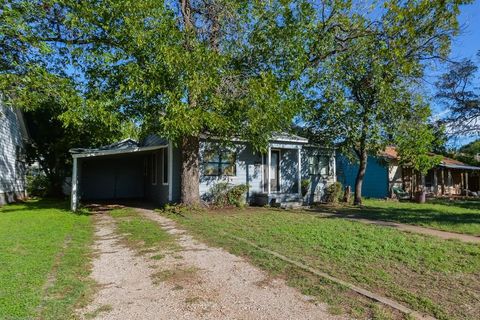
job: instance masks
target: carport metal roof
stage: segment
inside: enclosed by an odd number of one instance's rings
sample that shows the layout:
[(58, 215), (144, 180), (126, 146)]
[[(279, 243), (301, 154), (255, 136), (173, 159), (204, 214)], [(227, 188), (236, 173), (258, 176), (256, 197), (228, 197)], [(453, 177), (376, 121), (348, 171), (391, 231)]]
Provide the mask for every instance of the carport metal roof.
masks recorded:
[(69, 150), (73, 158), (79, 158), (101, 156), (121, 154), (132, 153), (146, 151), (150, 151), (164, 148), (168, 147), (168, 142), (163, 140), (157, 141), (152, 145), (143, 145), (136, 141), (129, 138), (124, 140), (114, 143), (110, 145), (104, 146), (97, 148), (75, 148)]

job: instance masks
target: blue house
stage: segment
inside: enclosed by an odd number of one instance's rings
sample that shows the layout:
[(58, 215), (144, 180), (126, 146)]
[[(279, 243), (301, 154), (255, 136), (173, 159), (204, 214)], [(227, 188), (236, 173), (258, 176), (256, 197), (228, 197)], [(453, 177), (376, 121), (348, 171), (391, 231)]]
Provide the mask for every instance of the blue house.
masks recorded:
[[(390, 182), (389, 175), (389, 164), (384, 157), (369, 156), (367, 162), (367, 167), (362, 187), (362, 196), (369, 198), (385, 198), (389, 196), (389, 186)], [(350, 162), (345, 156), (338, 155), (336, 160), (337, 166), (337, 181), (341, 182), (343, 186), (350, 186), (352, 191), (354, 190), (356, 177), (359, 168), (358, 164)]]
[[(315, 202), (323, 199), (327, 185), (336, 181), (335, 170), (335, 157), (333, 151), (309, 145), (307, 139), (295, 135), (282, 133), (273, 135), (270, 140), (267, 153), (263, 154), (254, 151), (249, 143), (239, 140), (232, 141), (227, 147), (220, 144), (218, 140), (204, 136), (200, 139), (200, 169), (199, 194), (204, 201), (209, 201), (212, 187), (221, 182), (226, 182), (232, 185), (248, 184), (247, 201), (252, 204), (276, 204), (283, 205)], [(181, 165), (181, 150), (169, 141), (155, 135), (151, 135), (139, 142), (129, 139), (104, 147), (93, 149), (77, 148), (70, 151), (73, 158), (71, 209), (76, 210), (80, 201), (119, 200), (138, 199), (161, 205), (168, 203), (176, 203), (180, 201)], [(308, 180), (308, 190), (302, 190), (302, 180)]]
[[(422, 189), (426, 192), (428, 197), (476, 196), (480, 196), (480, 168), (463, 163), (457, 160), (444, 157), (437, 166), (433, 167), (424, 175), (421, 174), (407, 165), (401, 165), (399, 156), (396, 147), (392, 146), (388, 146), (376, 156), (368, 156), (367, 167), (362, 188), (362, 196), (372, 198), (386, 198), (394, 195), (394, 188), (400, 188), (409, 193), (412, 198), (415, 192)], [(336, 162), (337, 166), (337, 180), (345, 186), (349, 186), (354, 190), (355, 181), (358, 169), (358, 165), (350, 162), (343, 156), (339, 155)]]

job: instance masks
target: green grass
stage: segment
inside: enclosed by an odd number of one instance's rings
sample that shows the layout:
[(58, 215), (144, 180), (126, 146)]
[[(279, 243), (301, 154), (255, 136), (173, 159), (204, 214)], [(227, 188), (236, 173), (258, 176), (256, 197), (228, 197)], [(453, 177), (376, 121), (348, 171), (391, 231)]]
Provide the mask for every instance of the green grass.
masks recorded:
[(92, 241), (93, 231), (90, 216), (83, 214), (73, 214), (67, 210), (67, 203), (55, 201), (41, 200), (27, 202), (23, 204), (8, 205), (0, 208), (0, 319), (27, 319), (31, 318), (50, 319), (66, 319), (72, 317), (74, 307), (85, 302), (93, 289), (93, 284), (88, 278), (90, 270), (90, 245)]
[(256, 264), (274, 274), (286, 277), (290, 284), (331, 304), (333, 310), (346, 311), (359, 318), (372, 317), (380, 318), (385, 316), (385, 312), (371, 305), (350, 291), (309, 275), (271, 256), (228, 237), (224, 232), (253, 241), (258, 245), (275, 251), (332, 275), (403, 303), (418, 311), (424, 311), (440, 319), (480, 319), (480, 309), (477, 296), (480, 291), (480, 246), (406, 233), (392, 229), (339, 219), (316, 216), (307, 213), (258, 209), (250, 209), (186, 214), (182, 216), (170, 215), (194, 234), (213, 244), (222, 246), (234, 253), (248, 257)]
[(126, 243), (130, 246), (143, 252), (153, 252), (159, 249), (175, 249), (175, 244), (173, 236), (169, 234), (160, 227), (160, 225), (153, 221), (142, 217), (135, 212), (135, 210), (128, 208), (123, 209), (117, 209), (110, 211), (110, 215), (116, 219), (118, 232), (124, 235)]
[(363, 208), (359, 208), (351, 206), (330, 207), (320, 206), (320, 210), (332, 210), (338, 213), (351, 215), (362, 218), (390, 221), (422, 226), (441, 230), (480, 236), (480, 201), (471, 200), (463, 201), (458, 200), (454, 201), (440, 200), (436, 200), (422, 204), (407, 202), (399, 202), (370, 199), (365, 199)]

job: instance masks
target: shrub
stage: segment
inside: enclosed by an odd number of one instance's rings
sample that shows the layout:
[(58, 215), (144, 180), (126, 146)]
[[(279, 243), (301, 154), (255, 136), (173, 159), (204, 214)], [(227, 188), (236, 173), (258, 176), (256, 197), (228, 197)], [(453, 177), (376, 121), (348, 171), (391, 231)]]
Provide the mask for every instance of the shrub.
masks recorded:
[(39, 174), (35, 175), (27, 175), (26, 180), (26, 187), (28, 195), (31, 196), (45, 197), (47, 195), (49, 188), (49, 182), (46, 176), (42, 174)]
[(335, 182), (327, 187), (326, 194), (326, 201), (329, 203), (338, 203), (342, 195), (342, 192), (343, 188), (341, 183), (339, 182)]
[(302, 179), (301, 182), (301, 190), (302, 196), (305, 196), (308, 192), (308, 191), (310, 184), (310, 179)]
[(212, 202), (215, 206), (223, 207), (228, 206), (234, 206), (241, 207), (245, 205), (245, 194), (248, 190), (248, 186), (244, 184), (238, 185), (232, 185), (226, 182), (219, 182), (212, 187), (210, 191), (211, 195), (210, 198)]

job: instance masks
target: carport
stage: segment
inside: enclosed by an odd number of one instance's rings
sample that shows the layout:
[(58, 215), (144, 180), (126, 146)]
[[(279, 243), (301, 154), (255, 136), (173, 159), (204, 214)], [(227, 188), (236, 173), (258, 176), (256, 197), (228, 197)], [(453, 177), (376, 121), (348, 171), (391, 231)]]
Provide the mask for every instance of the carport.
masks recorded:
[(147, 200), (157, 204), (165, 203), (171, 200), (172, 190), (171, 186), (172, 176), (172, 149), (167, 141), (161, 141), (154, 145), (142, 146), (137, 142), (131, 139), (127, 139), (114, 144), (95, 149), (84, 149), (80, 148), (70, 150), (73, 158), (71, 201), (71, 209), (76, 211), (81, 201), (113, 201), (136, 200)]

